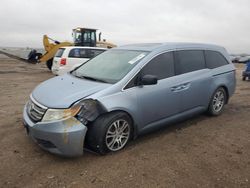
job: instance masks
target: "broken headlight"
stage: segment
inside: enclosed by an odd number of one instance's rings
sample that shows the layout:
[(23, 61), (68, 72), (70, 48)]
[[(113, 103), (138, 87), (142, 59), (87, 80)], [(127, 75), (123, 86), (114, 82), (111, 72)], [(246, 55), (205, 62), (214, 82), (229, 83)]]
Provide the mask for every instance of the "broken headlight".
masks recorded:
[(101, 103), (96, 100), (91, 99), (87, 99), (78, 103), (77, 106), (81, 106), (81, 108), (76, 117), (77, 117), (78, 120), (85, 124), (85, 123), (89, 121), (93, 121), (101, 114), (106, 112), (106, 110), (101, 104)]

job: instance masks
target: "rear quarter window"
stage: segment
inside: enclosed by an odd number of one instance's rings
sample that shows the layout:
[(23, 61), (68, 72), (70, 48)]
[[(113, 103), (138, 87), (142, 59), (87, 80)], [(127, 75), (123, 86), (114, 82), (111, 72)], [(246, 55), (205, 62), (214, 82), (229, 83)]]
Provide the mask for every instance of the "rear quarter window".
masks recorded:
[(205, 51), (205, 55), (206, 63), (207, 68), (211, 69), (216, 68), (221, 66), (229, 64), (228, 63), (228, 62), (223, 55), (218, 52), (214, 51)]
[(206, 67), (205, 61), (204, 54), (203, 50), (181, 50), (175, 52), (176, 68), (176, 74), (181, 74), (190, 72), (198, 70), (205, 69)]
[(65, 50), (65, 48), (59, 48), (55, 55), (55, 57), (62, 57), (63, 54)]

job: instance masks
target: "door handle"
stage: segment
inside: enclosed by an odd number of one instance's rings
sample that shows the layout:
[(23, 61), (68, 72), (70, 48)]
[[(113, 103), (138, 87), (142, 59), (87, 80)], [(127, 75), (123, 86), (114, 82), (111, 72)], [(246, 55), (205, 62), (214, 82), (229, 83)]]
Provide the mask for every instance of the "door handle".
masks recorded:
[(189, 88), (190, 87), (190, 83), (186, 83), (176, 86), (172, 87), (171, 90), (171, 91), (175, 92), (184, 90)]
[(170, 89), (173, 91), (179, 91), (183, 89), (183, 86), (175, 86)]
[(190, 86), (190, 82), (186, 83), (185, 83), (181, 86), (183, 86), (183, 89), (188, 89)]

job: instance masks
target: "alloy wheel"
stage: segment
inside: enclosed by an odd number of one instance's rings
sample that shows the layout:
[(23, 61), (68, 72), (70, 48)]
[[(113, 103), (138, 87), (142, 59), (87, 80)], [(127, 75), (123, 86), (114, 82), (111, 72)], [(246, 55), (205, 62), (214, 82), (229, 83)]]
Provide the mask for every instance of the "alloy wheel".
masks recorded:
[(125, 146), (129, 139), (130, 135), (130, 126), (128, 122), (126, 120), (122, 119), (117, 119), (119, 120), (114, 121), (109, 127), (107, 131), (105, 141), (106, 139), (106, 145), (109, 150), (113, 151), (117, 151), (121, 149)]
[(220, 112), (224, 105), (225, 101), (225, 95), (223, 91), (219, 90), (215, 93), (213, 100), (213, 110), (216, 112)]

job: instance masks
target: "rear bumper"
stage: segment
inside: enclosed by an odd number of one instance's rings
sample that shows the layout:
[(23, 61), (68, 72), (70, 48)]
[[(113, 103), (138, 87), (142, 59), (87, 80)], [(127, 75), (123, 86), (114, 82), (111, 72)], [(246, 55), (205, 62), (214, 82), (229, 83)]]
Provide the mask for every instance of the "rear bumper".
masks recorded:
[(88, 128), (75, 118), (74, 117), (64, 120), (60, 121), (48, 122), (43, 122), (33, 123), (30, 119), (26, 111), (26, 106), (23, 113), (23, 123), (26, 129), (28, 134), (39, 146), (48, 151), (52, 153), (68, 157), (82, 156), (83, 152), (85, 136)]

